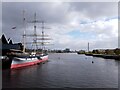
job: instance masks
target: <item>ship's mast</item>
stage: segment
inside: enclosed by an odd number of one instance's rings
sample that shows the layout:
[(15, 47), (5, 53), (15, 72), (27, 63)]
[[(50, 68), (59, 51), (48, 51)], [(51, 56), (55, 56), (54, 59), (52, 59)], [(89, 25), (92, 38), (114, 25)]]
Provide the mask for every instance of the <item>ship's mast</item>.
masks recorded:
[(23, 9), (23, 25), (24, 29), (23, 36), (23, 52), (25, 52), (26, 44), (25, 45), (26, 39), (26, 22), (25, 15), (25, 11)]
[(37, 25), (36, 27), (36, 20), (37, 22), (36, 17), (36, 12), (34, 15), (34, 23), (33, 21), (34, 25), (34, 33), (33, 44), (35, 44), (34, 47), (35, 47), (34, 52), (36, 52), (38, 48), (37, 42), (37, 38), (36, 29)]
[(42, 50), (42, 54), (45, 48), (44, 45), (44, 40), (43, 42), (44, 38), (44, 21), (40, 22), (42, 23), (42, 44), (41, 42)]
[[(42, 27), (41, 26), (42, 32), (42, 37), (37, 39), (40, 40), (41, 40), (41, 45), (42, 53), (44, 53), (45, 49), (45, 47), (46, 43), (50, 43), (51, 42), (45, 42), (45, 40), (51, 40), (51, 38), (45, 37), (49, 35), (45, 35), (44, 29), (49, 29), (51, 28), (46, 28), (44, 24), (46, 23), (43, 21), (41, 21)], [(49, 45), (51, 44), (47, 44)]]

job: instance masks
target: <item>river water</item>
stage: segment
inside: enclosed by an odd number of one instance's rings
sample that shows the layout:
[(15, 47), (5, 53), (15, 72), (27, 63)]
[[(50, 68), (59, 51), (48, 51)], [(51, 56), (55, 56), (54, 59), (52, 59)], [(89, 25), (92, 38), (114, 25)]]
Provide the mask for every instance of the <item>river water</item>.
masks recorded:
[[(106, 59), (89, 56), (74, 54), (76, 53), (56, 53), (54, 54), (49, 54), (49, 62), (47, 62), (44, 64), (37, 65), (10, 70), (3, 70), (2, 78), (3, 88), (118, 88), (118, 61), (110, 59)], [(94, 63), (91, 62), (93, 61)]]

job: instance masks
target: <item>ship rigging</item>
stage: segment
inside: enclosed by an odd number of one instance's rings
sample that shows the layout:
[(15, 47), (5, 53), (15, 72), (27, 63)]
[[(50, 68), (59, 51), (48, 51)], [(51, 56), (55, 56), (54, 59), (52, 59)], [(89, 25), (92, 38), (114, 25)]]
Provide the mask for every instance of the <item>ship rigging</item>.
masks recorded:
[[(41, 21), (37, 20), (36, 13), (34, 15), (34, 20), (32, 21), (28, 21), (27, 23), (25, 16), (25, 11), (23, 11), (23, 22), (24, 26), (25, 30), (24, 28), (23, 39), (23, 43), (24, 47), (23, 51), (25, 52), (26, 44), (31, 44), (34, 51), (34, 52), (38, 52), (36, 51), (41, 50), (41, 53), (45, 53), (46, 49), (45, 51), (45, 45), (49, 45), (50, 42), (47, 41), (52, 39), (48, 37), (49, 36), (45, 34), (44, 29), (48, 29), (50, 28), (45, 28), (45, 24), (44, 26), (45, 22), (43, 21)], [(33, 25), (34, 29), (34, 30), (33, 34), (26, 34), (27, 29), (26, 31), (26, 24), (28, 23), (33, 23), (34, 27)], [(41, 23), (42, 28), (41, 26), (40, 29), (41, 27), (41, 34), (36, 34), (38, 33), (37, 30), (37, 23)], [(32, 37), (33, 39), (33, 41), (31, 42), (27, 42), (26, 39), (28, 37)], [(42, 48), (39, 48), (39, 44), (41, 47)]]

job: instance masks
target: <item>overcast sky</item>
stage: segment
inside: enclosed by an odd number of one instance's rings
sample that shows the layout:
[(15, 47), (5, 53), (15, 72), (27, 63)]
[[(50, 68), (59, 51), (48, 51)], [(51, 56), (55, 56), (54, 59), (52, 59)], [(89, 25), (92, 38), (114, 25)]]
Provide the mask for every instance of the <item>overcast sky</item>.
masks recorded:
[[(90, 44), (90, 48), (91, 50), (95, 49), (116, 48), (118, 47), (118, 3), (116, 2), (66, 2), (39, 2), (41, 3), (35, 2), (37, 3), (29, 2), (24, 3), (16, 2), (4, 2), (2, 5), (2, 30), (5, 35), (6, 33), (7, 38), (12, 38), (14, 42), (18, 42), (22, 41), (23, 27), (23, 20), (22, 22), (23, 16), (23, 12), (21, 11), (25, 10), (25, 16), (27, 21), (29, 21), (33, 20), (33, 16), (36, 11), (37, 15), (37, 19), (39, 20), (43, 20), (46, 22), (45, 26), (51, 29), (45, 29), (45, 33), (49, 35), (49, 37), (53, 39), (53, 40), (49, 41), (53, 44), (47, 47), (49, 49), (62, 49), (69, 48), (72, 50), (78, 50), (82, 49), (83, 50), (87, 50), (88, 41)], [(27, 29), (27, 34), (32, 33), (33, 33), (33, 26), (32, 24), (28, 24), (26, 25)], [(38, 24), (38, 26), (37, 33), (40, 34), (41, 32), (41, 24)], [(18, 28), (14, 29), (11, 28), (15, 26)]]

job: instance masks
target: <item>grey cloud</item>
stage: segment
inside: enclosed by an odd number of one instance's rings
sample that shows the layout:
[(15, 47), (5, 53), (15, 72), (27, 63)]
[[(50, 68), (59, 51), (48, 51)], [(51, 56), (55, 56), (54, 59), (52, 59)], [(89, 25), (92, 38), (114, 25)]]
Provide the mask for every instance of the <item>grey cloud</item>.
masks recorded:
[[(9, 37), (13, 38), (13, 40), (19, 42), (21, 40), (22, 36), (21, 36), (23, 32), (23, 23), (22, 18), (23, 20), (23, 15), (22, 11), (24, 10), (26, 11), (25, 15), (27, 20), (29, 21), (33, 20), (33, 16), (36, 11), (38, 20), (44, 20), (50, 25), (56, 25), (57, 28), (59, 23), (59, 27), (61, 25), (67, 25), (65, 24), (71, 20), (71, 19), (75, 17), (76, 16), (68, 18), (67, 16), (73, 12), (75, 11), (79, 13), (79, 14), (83, 14), (86, 18), (95, 19), (101, 17), (112, 16), (116, 16), (117, 14), (117, 3), (98, 3), (84, 2), (86, 3), (80, 2), (67, 2), (58, 4), (54, 2), (55, 3), (49, 2), (39, 2), (41, 3), (35, 2), (4, 2), (2, 6), (2, 27), (3, 33), (4, 33)], [(18, 27), (15, 29), (17, 30), (14, 30), (10, 29), (14, 26)], [(65, 46), (60, 46), (59, 42), (56, 46), (57, 47), (63, 47)]]
[(33, 14), (36, 12), (37, 12), (38, 18), (39, 19), (41, 20), (42, 19), (49, 23), (62, 23), (66, 22), (67, 18), (66, 18), (69, 13), (73, 11), (79, 11), (77, 12), (82, 13), (87, 16), (93, 18), (103, 16), (107, 16), (116, 15), (117, 13), (117, 3), (105, 2), (99, 2), (101, 3), (97, 2), (70, 2), (62, 3), (62, 5), (56, 5), (56, 7), (51, 7), (56, 4), (55, 3), (54, 1), (54, 3), (50, 2), (39, 2), (41, 3), (37, 2), (4, 2), (2, 6), (3, 20), (3, 24), (5, 20), (5, 24), (7, 23), (20, 24), (20, 21), (22, 24), (22, 10), (25, 9), (26, 11), (26, 16), (28, 19), (33, 18)]
[[(23, 31), (23, 10), (27, 11), (26, 12), (25, 14), (27, 21), (31, 21), (33, 20), (33, 16), (36, 11), (37, 15), (38, 20), (46, 20), (44, 21), (48, 23), (46, 24), (59, 23), (64, 24), (66, 22), (66, 18), (65, 15), (67, 15), (67, 10), (66, 3), (62, 8), (62, 5), (54, 6), (57, 4), (55, 3), (43, 3), (39, 2), (41, 3), (35, 2), (36, 3), (32, 2), (4, 2), (2, 6), (2, 25), (3, 23), (2, 29), (3, 33), (5, 33), (8, 37), (12, 37), (16, 40), (14, 41), (19, 41), (21, 36), (23, 32), (22, 29)], [(14, 31), (10, 29), (14, 26), (15, 26), (18, 28), (16, 29), (18, 33), (16, 34), (18, 35), (15, 35)]]
[[(62, 7), (51, 8), (53, 7), (51, 6), (55, 4), (53, 3), (48, 2), (50, 3), (44, 3), (42, 2), (38, 3), (34, 2), (36, 3), (30, 2), (17, 3), (13, 2), (15, 3), (3, 3), (3, 19), (5, 20), (7, 19), (7, 21), (11, 21), (12, 18), (13, 23), (15, 19), (15, 22), (20, 20), (17, 20), (23, 17), (22, 16), (22, 10), (25, 10), (26, 12), (26, 17), (28, 18), (32, 18), (33, 20), (33, 15), (36, 11), (38, 19), (43, 20), (44, 20), (51, 23), (55, 22), (55, 23), (59, 22), (63, 22), (65, 19), (64, 14), (68, 14), (64, 12), (64, 8), (63, 10)], [(8, 16), (7, 17), (4, 18), (4, 16)], [(8, 17), (9, 17), (11, 18), (7, 18)]]
[(117, 10), (118, 6), (117, 8), (118, 3), (116, 2), (84, 2), (78, 3), (76, 2), (72, 3), (74, 2), (70, 3), (72, 10), (77, 11), (84, 14), (85, 15), (90, 18), (93, 19), (94, 18), (103, 17), (107, 16), (105, 17), (116, 16), (117, 16), (118, 8)]

